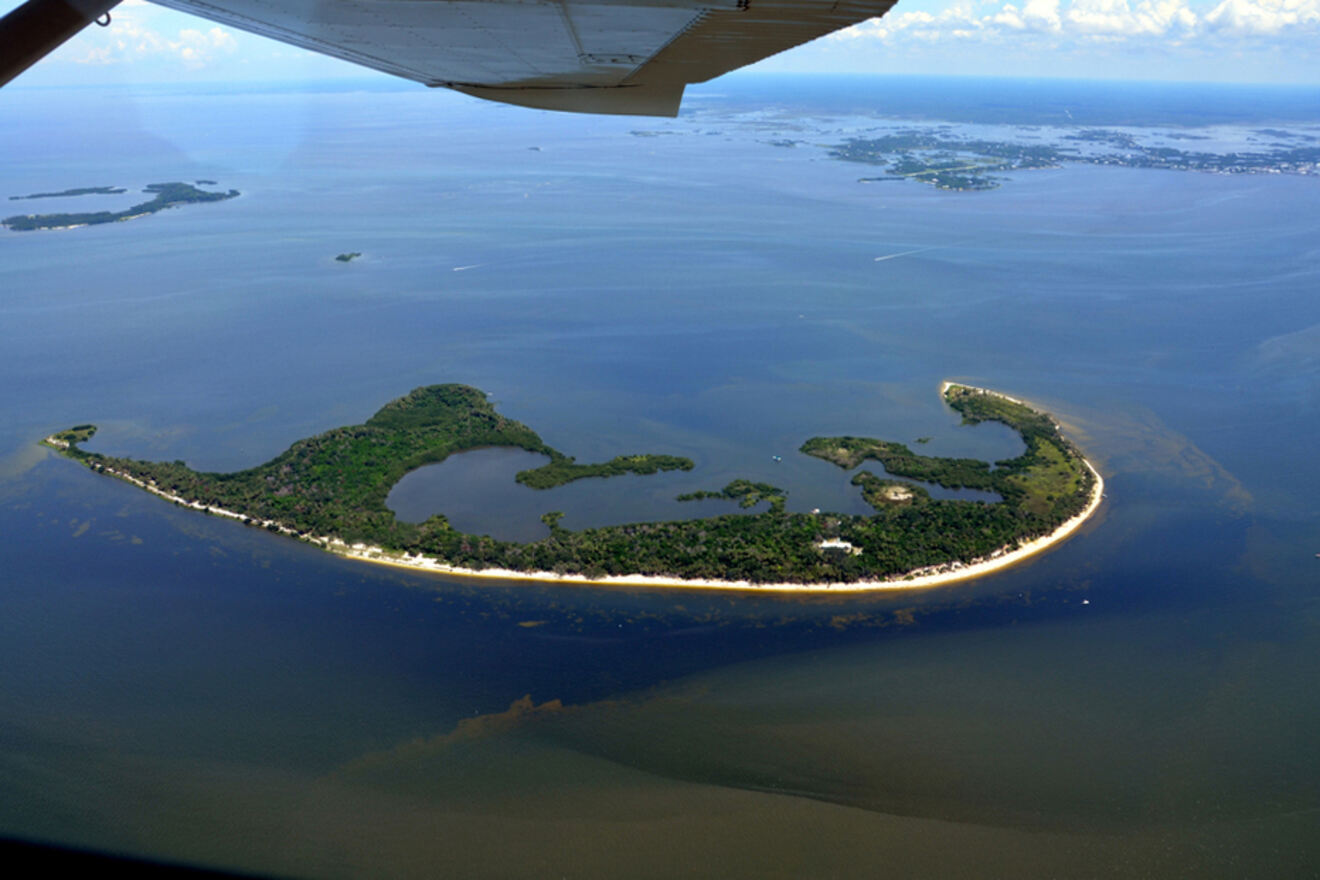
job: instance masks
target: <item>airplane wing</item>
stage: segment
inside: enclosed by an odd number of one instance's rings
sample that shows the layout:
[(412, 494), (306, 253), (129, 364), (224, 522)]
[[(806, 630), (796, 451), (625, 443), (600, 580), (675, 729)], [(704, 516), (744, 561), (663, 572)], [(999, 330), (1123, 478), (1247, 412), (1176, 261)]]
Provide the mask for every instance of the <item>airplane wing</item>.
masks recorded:
[[(896, 0), (152, 0), (158, 4), (432, 86), (446, 87), (479, 97), (537, 108), (597, 113), (675, 116), (686, 84), (701, 82), (852, 24), (885, 14)], [(88, 2), (92, 0), (29, 0), (43, 3)]]

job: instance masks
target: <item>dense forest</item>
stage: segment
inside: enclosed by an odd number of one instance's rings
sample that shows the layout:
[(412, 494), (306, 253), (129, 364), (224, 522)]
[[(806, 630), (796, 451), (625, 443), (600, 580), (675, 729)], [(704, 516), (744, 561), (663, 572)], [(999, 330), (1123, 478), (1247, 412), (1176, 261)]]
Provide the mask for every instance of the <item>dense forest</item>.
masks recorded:
[[(739, 499), (748, 506), (769, 500), (770, 510), (690, 521), (642, 523), (572, 531), (560, 528), (557, 515), (547, 513), (548, 538), (522, 544), (458, 532), (440, 514), (416, 525), (398, 521), (384, 503), (389, 490), (408, 471), (465, 450), (491, 446), (517, 447), (550, 456), (549, 465), (518, 474), (519, 481), (538, 489), (585, 477), (692, 467), (690, 460), (664, 455), (623, 456), (597, 465), (581, 465), (545, 444), (531, 428), (498, 414), (480, 390), (458, 384), (423, 387), (386, 405), (362, 425), (339, 428), (298, 442), (270, 462), (249, 470), (226, 474), (195, 472), (181, 462), (163, 463), (108, 457), (78, 448), (96, 429), (85, 424), (47, 439), (48, 443), (98, 471), (116, 471), (172, 495), (245, 514), (254, 521), (271, 520), (304, 537), (327, 536), (378, 545), (390, 551), (427, 554), (453, 566), (601, 575), (640, 574), (755, 582), (836, 582), (884, 578), (957, 561), (968, 562), (1049, 532), (1084, 508), (1094, 477), (1049, 417), (999, 396), (956, 385), (945, 390), (946, 401), (970, 423), (994, 419), (1020, 431), (1027, 450), (1018, 458), (994, 463), (919, 456), (902, 444), (857, 437), (812, 438), (801, 450), (851, 470), (869, 458), (882, 462), (892, 479), (861, 472), (853, 479), (876, 512), (870, 516), (786, 512), (782, 489), (739, 479), (717, 492), (691, 493), (688, 498), (718, 497)], [(921, 486), (891, 477), (998, 492), (1003, 502), (932, 499)], [(859, 553), (819, 546), (824, 539), (846, 540)]]

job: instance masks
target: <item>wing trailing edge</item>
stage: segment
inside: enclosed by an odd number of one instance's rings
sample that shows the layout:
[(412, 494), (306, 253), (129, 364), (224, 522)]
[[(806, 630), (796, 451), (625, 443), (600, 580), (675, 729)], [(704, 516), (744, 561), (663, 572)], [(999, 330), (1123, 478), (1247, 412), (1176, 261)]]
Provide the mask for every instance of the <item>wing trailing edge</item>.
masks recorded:
[(594, 114), (635, 115), (666, 117), (677, 117), (685, 84), (597, 86), (567, 88), (554, 86), (519, 86), (493, 87), (450, 83), (436, 84), (479, 98), (530, 108)]

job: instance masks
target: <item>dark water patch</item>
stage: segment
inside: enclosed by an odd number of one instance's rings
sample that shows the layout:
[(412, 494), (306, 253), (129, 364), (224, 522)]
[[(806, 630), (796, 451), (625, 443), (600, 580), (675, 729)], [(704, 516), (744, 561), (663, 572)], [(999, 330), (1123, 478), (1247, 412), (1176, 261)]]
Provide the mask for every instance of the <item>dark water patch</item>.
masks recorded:
[[(675, 777), (828, 800), (881, 812), (1002, 826), (1114, 831), (1155, 822), (1180, 823), (1256, 819), (1316, 804), (1316, 756), (1293, 750), (1275, 729), (1235, 722), (1257, 710), (1250, 691), (1223, 691), (1216, 681), (1225, 674), (1288, 694), (1317, 669), (1315, 659), (1296, 640), (1223, 644), (1211, 614), (1201, 612), (1190, 618), (1153, 616), (1130, 626), (1129, 640), (1102, 650), (1091, 641), (1103, 622), (1071, 621), (1020, 631), (954, 635), (945, 639), (890, 641), (804, 658), (773, 659), (715, 672), (636, 701), (624, 709), (609, 704), (585, 717), (565, 718), (553, 732), (633, 767)], [(1306, 707), (1277, 705), (1271, 713), (1283, 725), (1313, 730), (1317, 719)], [(1247, 755), (1268, 754), (1279, 772), (1263, 778), (1245, 768)], [(1052, 706), (1047, 728), (1021, 724), (1021, 718), (1039, 712), (1042, 704)], [(1203, 656), (1203, 664), (1167, 666), (1169, 659), (1187, 650)], [(1268, 682), (1273, 661), (1293, 664), (1277, 683)], [(1167, 669), (1160, 686), (1150, 687), (1149, 669)], [(992, 662), (992, 669), (970, 661), (974, 656)]]
[(514, 477), (519, 471), (538, 468), (549, 461), (549, 457), (519, 449), (494, 448), (475, 450), (451, 456), (442, 462), (420, 468), (404, 476), (389, 493), (385, 504), (404, 522), (421, 522), (435, 514), (445, 514), (453, 527), (472, 534), (488, 534), (501, 539), (528, 541), (547, 536), (548, 530), (537, 518), (552, 507), (532, 514), (532, 500), (539, 493), (517, 483)]
[(1019, 433), (1007, 425), (997, 422), (983, 422), (973, 425), (963, 425), (958, 414), (950, 410), (949, 416), (953, 426), (934, 431), (928, 438), (916, 438), (902, 441), (917, 454), (934, 457), (961, 458), (974, 458), (992, 463), (1018, 457), (1026, 451), (1026, 447)]
[[(461, 453), (406, 474), (387, 495), (386, 504), (404, 522), (421, 522), (437, 513), (445, 516), (453, 527), (468, 533), (524, 542), (542, 539), (550, 533), (540, 517), (551, 511), (562, 511), (564, 528), (579, 529), (630, 523), (699, 519), (729, 513), (754, 513), (767, 509), (765, 503), (746, 510), (731, 500), (713, 499), (679, 502), (677, 496), (687, 492), (719, 489), (734, 477), (699, 469), (691, 473), (628, 474), (607, 478), (587, 478), (546, 490), (532, 489), (515, 481), (518, 472), (538, 468), (548, 461), (547, 456), (518, 449), (491, 448)], [(860, 499), (860, 489), (849, 482), (853, 473), (792, 452), (786, 462), (783, 456), (758, 461), (751, 469), (759, 479), (789, 489), (788, 508), (796, 512), (823, 511), (864, 515), (874, 511)], [(953, 489), (906, 479), (926, 489), (933, 498), (994, 503), (1002, 500), (997, 493), (970, 489)], [(979, 431), (982, 448), (1021, 449), (1021, 438), (1003, 426), (1004, 431)], [(889, 476), (881, 464), (873, 461), (862, 468), (880, 476)]]
[(881, 463), (869, 462), (852, 473), (868, 472), (880, 478), (895, 480), (921, 487), (934, 499), (972, 501), (987, 503), (997, 503), (1003, 501), (1002, 496), (995, 492), (965, 488), (950, 488), (909, 478), (890, 475)]
[(548, 457), (522, 450), (497, 448), (465, 452), (407, 474), (391, 491), (385, 502), (403, 521), (420, 522), (437, 513), (445, 515), (453, 527), (467, 533), (514, 541), (534, 541), (550, 534), (540, 517), (553, 510), (565, 513), (561, 524), (570, 530), (636, 522), (699, 519), (740, 510), (735, 502), (720, 500), (677, 502), (677, 495), (693, 490), (694, 476), (686, 473), (663, 473), (641, 476), (629, 474), (607, 478), (587, 478), (547, 490), (532, 489), (515, 481), (517, 472), (537, 468), (548, 462)]

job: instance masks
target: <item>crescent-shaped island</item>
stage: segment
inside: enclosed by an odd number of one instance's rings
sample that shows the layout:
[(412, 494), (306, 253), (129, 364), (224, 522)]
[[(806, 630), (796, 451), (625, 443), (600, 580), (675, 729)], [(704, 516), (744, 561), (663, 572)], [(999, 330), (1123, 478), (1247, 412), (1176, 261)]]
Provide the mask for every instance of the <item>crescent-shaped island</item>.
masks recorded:
[[(768, 484), (737, 480), (722, 489), (687, 494), (682, 499), (735, 498), (747, 509), (769, 501), (768, 510), (694, 520), (640, 523), (570, 531), (559, 526), (560, 513), (545, 514), (549, 536), (526, 544), (462, 533), (439, 513), (420, 523), (402, 523), (384, 503), (389, 491), (406, 473), (460, 452), (487, 447), (515, 447), (549, 456), (549, 464), (517, 474), (518, 482), (542, 490), (583, 478), (693, 469), (691, 460), (671, 455), (631, 455), (585, 466), (545, 444), (531, 428), (497, 413), (481, 390), (456, 384), (426, 386), (388, 403), (362, 425), (343, 427), (297, 442), (281, 455), (257, 468), (226, 474), (196, 472), (181, 462), (149, 462), (103, 455), (80, 448), (97, 430), (85, 424), (45, 437), (41, 443), (103, 475), (115, 477), (180, 505), (288, 535), (348, 558), (453, 576), (577, 583), (768, 591), (867, 591), (927, 587), (987, 574), (1021, 561), (1067, 538), (1098, 509), (1103, 495), (1103, 479), (1049, 416), (1008, 395), (947, 381), (940, 388), (942, 399), (968, 422), (999, 421), (1019, 432), (1027, 449), (1017, 457), (999, 462), (920, 456), (901, 443), (853, 436), (811, 438), (799, 450), (851, 470), (872, 459), (883, 465), (887, 478), (860, 470), (852, 478), (874, 515), (787, 512), (783, 492)], [(920, 483), (997, 493), (1000, 501), (934, 499)]]

